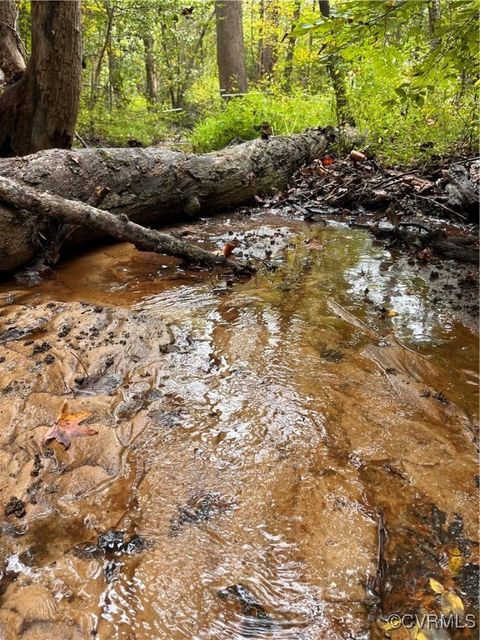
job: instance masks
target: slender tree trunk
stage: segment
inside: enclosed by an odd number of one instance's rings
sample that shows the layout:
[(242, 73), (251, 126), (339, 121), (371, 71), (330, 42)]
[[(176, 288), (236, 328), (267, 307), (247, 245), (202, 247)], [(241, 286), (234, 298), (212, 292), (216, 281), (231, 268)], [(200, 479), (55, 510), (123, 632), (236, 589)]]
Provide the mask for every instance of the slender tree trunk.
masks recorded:
[(245, 67), (245, 56), (243, 36), (242, 0), (216, 0), (215, 6), (217, 41), (217, 59), (221, 94), (227, 97), (231, 94), (238, 93), (245, 93), (247, 89), (247, 79)]
[[(355, 126), (354, 118), (349, 108), (345, 85), (345, 80), (341, 65), (341, 58), (336, 54), (329, 54), (326, 66), (331, 80), (335, 96), (336, 104), (337, 117), (339, 125), (346, 124)], [(319, 6), (322, 17), (330, 18), (330, 4), (329, 0), (319, 0)]]
[(43, 149), (55, 147), (67, 148), (71, 146), (79, 103), (81, 68), (81, 21), (80, 0), (35, 0), (32, 4), (32, 53), (23, 77), (16, 83), (7, 87), (0, 95), (0, 156), (24, 155)]
[(17, 22), (18, 14), (14, 0), (4, 0), (0, 2), (0, 68), (4, 75), (4, 83), (7, 85), (13, 84), (21, 79), (25, 71), (26, 67), (22, 53), (20, 39), (17, 32)]
[(115, 49), (112, 45), (112, 34), (114, 26), (114, 15), (116, 7), (106, 2), (106, 7), (111, 27), (109, 31), (107, 42), (108, 75), (107, 94), (109, 110), (112, 111), (113, 108), (121, 104), (123, 97), (122, 80), (118, 55)]
[(146, 77), (146, 96), (150, 105), (152, 105), (157, 101), (158, 95), (158, 84), (155, 66), (154, 49), (154, 40), (152, 35), (146, 35), (143, 37), (145, 69)]
[(104, 41), (98, 56), (96, 64), (94, 68), (92, 76), (90, 100), (90, 109), (93, 109), (98, 99), (99, 92), (100, 78), (103, 61), (106, 52), (110, 45), (111, 39), (111, 34), (113, 26), (114, 14), (114, 10), (111, 10), (107, 4), (105, 7), (107, 14), (107, 23)]
[(199, 34), (197, 41), (187, 61), (184, 65), (185, 68), (183, 81), (179, 83), (177, 93), (178, 101), (182, 107), (183, 105), (186, 91), (190, 85), (190, 81), (192, 76), (192, 72), (196, 66), (195, 64), (198, 54), (203, 57), (202, 55), (202, 51), (204, 40), (211, 22), (214, 16), (214, 10), (206, 19)]
[(110, 111), (116, 106), (120, 105), (123, 99), (122, 79), (121, 76), (119, 60), (115, 52), (111, 46), (109, 46), (108, 51), (108, 72), (109, 70), (108, 89), (109, 107)]
[(430, 0), (428, 5), (429, 23), (430, 44), (432, 49), (437, 48), (440, 43), (440, 40), (437, 36), (437, 30), (438, 24), (440, 20), (441, 14), (441, 0)]
[[(313, 32), (311, 29), (308, 36), (308, 61), (301, 80), (302, 87), (306, 89), (309, 88), (310, 84), (311, 69), (312, 67), (311, 59), (313, 46)], [(317, 0), (312, 0), (312, 11), (315, 11)]]
[(260, 11), (261, 9), (261, 21), (259, 45), (257, 80), (266, 75), (271, 75), (277, 59), (276, 45), (277, 43), (277, 34), (271, 31), (272, 25), (275, 29), (278, 25), (279, 14), (277, 5), (272, 3), (272, 0), (261, 0)]
[[(296, 41), (296, 38), (289, 38), (288, 40), (286, 56), (285, 60), (284, 83), (285, 92), (289, 93), (291, 89), (291, 81), (293, 69), (293, 64)], [(295, 3), (293, 17), (293, 25), (295, 26), (299, 19), (301, 14), (301, 4), (302, 0), (296, 0)]]

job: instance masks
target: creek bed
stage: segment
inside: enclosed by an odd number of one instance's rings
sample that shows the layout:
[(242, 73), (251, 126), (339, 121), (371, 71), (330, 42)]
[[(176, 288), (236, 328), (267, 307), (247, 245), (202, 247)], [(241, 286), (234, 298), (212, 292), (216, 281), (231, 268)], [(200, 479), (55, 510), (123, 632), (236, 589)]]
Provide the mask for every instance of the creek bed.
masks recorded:
[[(461, 618), (476, 613), (474, 599), (478, 568), (476, 495), (478, 482), (475, 447), (478, 394), (478, 346), (471, 314), (442, 294), (458, 286), (462, 273), (440, 265), (441, 277), (430, 278), (432, 265), (409, 265), (406, 260), (373, 243), (365, 233), (336, 224), (325, 228), (262, 213), (249, 217), (225, 216), (183, 228), (209, 247), (221, 247), (231, 236), (240, 237), (242, 250), (269, 264), (248, 282), (229, 281), (227, 275), (180, 269), (175, 261), (122, 244), (97, 248), (60, 265), (54, 277), (31, 288), (8, 282), (0, 288), (1, 550), (0, 638), (12, 639), (239, 640), (246, 637), (309, 640), (406, 638), (404, 627), (393, 631), (384, 618), (390, 613), (433, 612), (447, 614), (452, 603), (462, 607)], [(60, 415), (88, 413), (88, 427), (97, 434), (72, 438), (69, 448), (43, 439)], [(470, 636), (468, 630), (431, 631), (432, 640)]]

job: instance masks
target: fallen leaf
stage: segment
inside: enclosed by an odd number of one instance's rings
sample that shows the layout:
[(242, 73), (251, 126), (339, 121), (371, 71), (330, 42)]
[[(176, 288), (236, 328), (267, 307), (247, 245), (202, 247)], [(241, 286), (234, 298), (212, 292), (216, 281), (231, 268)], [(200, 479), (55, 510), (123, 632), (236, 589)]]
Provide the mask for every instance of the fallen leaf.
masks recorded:
[(451, 546), (447, 549), (449, 554), (448, 563), (448, 567), (450, 571), (454, 576), (458, 575), (463, 564), (463, 560), (461, 552), (459, 548)]
[(461, 598), (454, 593), (450, 591), (444, 591), (441, 596), (441, 610), (444, 615), (463, 615), (464, 611), (464, 606)]
[(239, 242), (237, 240), (233, 240), (226, 243), (225, 244), (223, 248), (222, 252), (225, 257), (227, 257), (233, 253), (234, 249), (238, 247), (239, 246)]
[(334, 159), (330, 156), (324, 156), (321, 161), (324, 167), (325, 166), (329, 166), (333, 164), (334, 163)]
[(388, 309), (385, 314), (385, 317), (394, 317), (399, 315), (399, 313), (393, 309)]
[(448, 566), (450, 571), (454, 576), (458, 575), (461, 569), (463, 562), (462, 558), (459, 556), (452, 556), (448, 561)]
[(398, 629), (401, 625), (401, 620), (399, 616), (398, 617), (394, 616), (386, 619), (378, 618), (376, 621), (378, 627), (383, 630), (385, 634), (389, 637), (392, 630)]
[(432, 578), (429, 579), (429, 584), (431, 588), (434, 592), (439, 594), (444, 592), (444, 588), (443, 585), (436, 580)]
[(44, 437), (44, 443), (54, 439), (68, 449), (70, 445), (72, 437), (85, 437), (98, 434), (98, 431), (81, 424), (93, 414), (89, 412), (67, 413), (62, 407), (61, 415)]

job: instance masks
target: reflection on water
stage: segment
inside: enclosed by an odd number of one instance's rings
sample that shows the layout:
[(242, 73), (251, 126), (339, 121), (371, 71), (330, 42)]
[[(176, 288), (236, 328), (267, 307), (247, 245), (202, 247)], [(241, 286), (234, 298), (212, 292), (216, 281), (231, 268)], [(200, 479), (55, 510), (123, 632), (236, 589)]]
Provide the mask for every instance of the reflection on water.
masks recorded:
[[(339, 640), (384, 637), (368, 614), (376, 609), (367, 591), (367, 579), (378, 571), (378, 513), (384, 514), (387, 531), (388, 590), (383, 595), (383, 608), (390, 611), (426, 606), (429, 576), (459, 588), (461, 572), (454, 575), (441, 559), (456, 544), (464, 566), (476, 566), (475, 460), (471, 427), (476, 414), (476, 337), (450, 315), (432, 308), (427, 286), (361, 233), (337, 228), (315, 231), (317, 243), (308, 245), (300, 235), (278, 269), (228, 287), (223, 276), (178, 270), (172, 261), (122, 245), (100, 249), (63, 265), (55, 279), (4, 299), (4, 326), (24, 326), (43, 313), (48, 323), (40, 336), (56, 359), (49, 365), (33, 357), (28, 340), (3, 343), (1, 410), (8, 424), (4, 438), (4, 503), (14, 492), (27, 502), (26, 535), (12, 536), (15, 519), (5, 520), (5, 574), (0, 625), (2, 637), (190, 640), (259, 638)], [(55, 444), (45, 453), (40, 441), (65, 395), (77, 408), (93, 412), (98, 436), (75, 439), (67, 453)], [(146, 546), (139, 552), (97, 552), (97, 537), (108, 529), (142, 537)], [(41, 475), (31, 476), (33, 455), (41, 451)], [(395, 308), (399, 315), (383, 320), (377, 307)], [(79, 375), (93, 391), (76, 395)], [(211, 222), (210, 234), (221, 232), (222, 222)], [(91, 552), (77, 553), (79, 543), (90, 544)], [(15, 382), (16, 400), (6, 389)], [(345, 312), (333, 313), (332, 300)], [(362, 322), (349, 322), (349, 313)]]

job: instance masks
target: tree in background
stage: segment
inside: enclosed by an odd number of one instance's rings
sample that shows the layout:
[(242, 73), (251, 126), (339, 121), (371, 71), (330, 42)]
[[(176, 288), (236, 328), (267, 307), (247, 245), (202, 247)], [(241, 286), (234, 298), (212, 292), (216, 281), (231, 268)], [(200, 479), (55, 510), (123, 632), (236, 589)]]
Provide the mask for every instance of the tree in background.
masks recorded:
[[(327, 55), (326, 67), (331, 80), (336, 104), (337, 120), (339, 124), (346, 124), (355, 125), (355, 121), (349, 107), (348, 102), (345, 84), (345, 79), (342, 64), (342, 58), (334, 52)], [(326, 19), (330, 18), (330, 0), (319, 0), (319, 6), (322, 17)]]
[[(81, 21), (80, 0), (35, 0), (31, 5), (31, 55), (27, 65), (22, 64), (23, 57), (15, 30), (15, 21), (8, 29), (0, 31), (0, 49), (2, 53), (0, 60), (8, 84), (0, 94), (0, 156), (24, 155), (43, 149), (55, 147), (69, 148), (72, 143), (79, 102), (82, 61), (81, 44)], [(4, 17), (7, 13), (10, 20), (17, 15), (13, 0), (5, 0), (0, 3)]]
[(217, 44), (217, 58), (220, 86), (220, 92), (222, 96), (228, 96), (235, 93), (246, 93), (248, 88), (245, 66), (245, 54), (243, 36), (243, 21), (242, 0), (216, 0), (215, 5)]
[(144, 34), (143, 39), (145, 54), (144, 58), (145, 62), (145, 73), (146, 77), (145, 94), (150, 105), (154, 105), (158, 98), (158, 83), (156, 69), (154, 50), (154, 37), (150, 34)]
[(257, 72), (256, 77), (257, 81), (265, 76), (271, 75), (278, 57), (277, 44), (277, 35), (280, 10), (278, 5), (277, 0), (260, 0), (259, 4), (260, 16), (259, 41), (258, 46)]
[[(285, 59), (284, 80), (284, 87), (286, 92), (289, 93), (291, 89), (294, 55), (297, 38), (292, 37), (287, 39), (287, 46)], [(292, 19), (292, 26), (295, 27), (299, 20), (301, 14), (302, 2), (301, 0), (295, 0), (294, 9)]]

